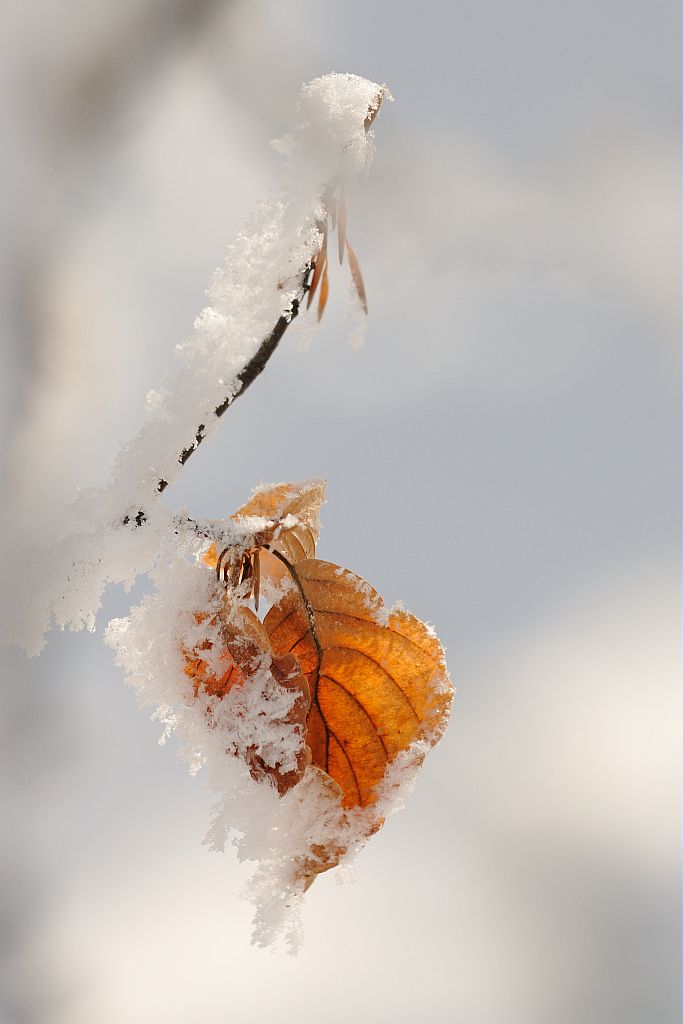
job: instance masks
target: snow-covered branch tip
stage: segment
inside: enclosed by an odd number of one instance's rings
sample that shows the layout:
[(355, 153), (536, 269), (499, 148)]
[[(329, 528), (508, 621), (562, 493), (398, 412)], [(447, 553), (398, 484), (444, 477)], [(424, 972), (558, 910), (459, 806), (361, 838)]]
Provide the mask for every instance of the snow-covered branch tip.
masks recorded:
[[(299, 109), (308, 113), (309, 119), (296, 127), (292, 133), (273, 145), (288, 156), (292, 164), (300, 164), (303, 158), (307, 161), (306, 175), (316, 170), (325, 177), (317, 182), (315, 221), (316, 236), (313, 250), (302, 253), (300, 266), (291, 276), (294, 293), (290, 304), (281, 314), (254, 354), (234, 376), (223, 398), (211, 411), (209, 422), (217, 421), (263, 371), (287, 328), (296, 317), (307, 294), (307, 310), (318, 294), (317, 319), (322, 319), (329, 291), (328, 264), (328, 238), (332, 230), (337, 230), (339, 263), (343, 263), (346, 253), (352, 279), (361, 309), (367, 314), (368, 308), (365, 287), (358, 258), (347, 237), (347, 212), (346, 183), (350, 177), (368, 163), (370, 148), (354, 153), (354, 148), (359, 149), (354, 133), (360, 135), (360, 116), (350, 101), (352, 92), (371, 84), (372, 95), (363, 113), (362, 128), (367, 146), (370, 130), (385, 97), (390, 95), (385, 85), (377, 86), (354, 76), (331, 75), (314, 81), (304, 88)], [(200, 422), (176, 458), (181, 468), (211, 431), (206, 422)], [(134, 514), (125, 513), (121, 525), (141, 526), (148, 521), (148, 513), (140, 507)], [(295, 233), (299, 237), (310, 231), (310, 210)], [(173, 480), (161, 475), (156, 484), (156, 494), (161, 494)], [(345, 121), (355, 118), (357, 133), (350, 132)], [(284, 283), (277, 280), (276, 288), (281, 291)]]
[[(289, 310), (280, 316), (273, 330), (265, 339), (253, 357), (236, 376), (235, 381), (237, 389), (230, 392), (213, 411), (214, 418), (220, 418), (240, 395), (244, 393), (251, 384), (263, 371), (290, 323), (297, 316), (303, 296), (310, 287), (308, 281), (312, 266), (310, 262), (304, 269), (301, 284), (301, 294), (295, 297)], [(179, 465), (183, 466), (201, 443), (206, 435), (206, 424), (200, 423), (190, 444), (182, 450), (178, 458)], [(140, 509), (133, 518), (132, 523), (139, 528), (148, 520), (144, 510)], [(168, 485), (168, 481), (162, 477), (157, 483), (157, 490), (160, 495)], [(122, 525), (128, 525), (132, 520), (128, 514), (123, 517)]]

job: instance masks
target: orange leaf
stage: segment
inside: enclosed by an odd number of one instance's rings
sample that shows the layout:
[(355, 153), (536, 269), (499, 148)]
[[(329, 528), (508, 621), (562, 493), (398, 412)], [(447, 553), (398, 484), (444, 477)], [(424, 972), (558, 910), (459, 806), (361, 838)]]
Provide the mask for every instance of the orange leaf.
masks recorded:
[[(270, 552), (274, 550), (281, 551), (292, 563), (304, 558), (314, 557), (320, 532), (319, 513), (325, 498), (325, 480), (311, 480), (297, 485), (283, 483), (256, 490), (250, 499), (231, 516), (234, 521), (246, 517), (255, 517), (270, 520), (270, 524), (257, 535), (256, 546), (259, 550), (258, 568), (265, 578), (276, 584), (280, 582), (286, 571), (282, 563), (276, 560)], [(204, 554), (204, 562), (213, 568), (217, 567), (219, 554), (218, 547), (214, 542)], [(244, 552), (238, 551), (237, 558), (242, 560)]]
[(377, 592), (359, 577), (328, 562), (313, 559), (297, 563), (291, 570), (298, 588), (287, 591), (279, 603), (270, 610), (264, 621), (275, 654), (293, 653), (309, 682), (311, 701), (306, 730), (314, 764), (330, 775), (342, 787), (344, 807), (369, 806), (377, 800), (377, 787), (396, 755), (420, 739), (435, 744), (445, 728), (452, 696), (441, 645), (432, 632), (415, 617), (404, 611), (387, 612)]
[[(298, 698), (293, 703), (286, 721), (300, 728), (301, 734), (305, 735), (307, 717), (310, 707), (310, 695), (307, 682), (293, 656), (289, 654), (281, 656), (273, 655), (267, 634), (262, 623), (250, 609), (240, 605), (230, 608), (227, 602), (225, 609), (213, 617), (209, 624), (209, 632), (215, 633), (215, 641), (206, 639), (190, 652), (184, 652), (185, 662), (184, 673), (194, 681), (194, 696), (198, 696), (200, 689), (210, 696), (221, 699), (236, 686), (241, 686), (262, 666), (264, 655), (270, 655), (270, 672), (280, 687), (297, 692)], [(296, 770), (282, 772), (279, 767), (266, 764), (251, 747), (244, 756), (253, 777), (258, 780), (268, 775), (281, 795), (298, 783), (311, 760), (310, 749), (304, 743), (297, 757)], [(219, 675), (212, 674), (201, 653), (212, 649), (215, 643), (220, 649), (220, 660), (225, 663), (225, 671)], [(196, 612), (195, 617), (199, 624), (207, 618)], [(211, 707), (206, 711), (210, 718)]]
[[(373, 834), (382, 826), (382, 797), (405, 770), (420, 764), (427, 749), (439, 740), (446, 726), (453, 693), (439, 640), (426, 625), (407, 611), (386, 609), (380, 595), (360, 576), (314, 557), (319, 533), (318, 516), (325, 492), (322, 480), (299, 485), (281, 484), (257, 491), (232, 517), (244, 521), (249, 550), (237, 549), (240, 572), (225, 575), (225, 609), (211, 620), (216, 639), (186, 654), (186, 673), (195, 680), (195, 696), (201, 690), (219, 699), (264, 665), (264, 653), (276, 682), (299, 693), (288, 720), (302, 733), (302, 743), (295, 770), (285, 774), (266, 764), (251, 749), (241, 753), (255, 778), (269, 777), (282, 795), (302, 783), (294, 796), (305, 807), (312, 786), (326, 825), (321, 838), (293, 857), (293, 877), (306, 888), (318, 874), (338, 864), (349, 845)], [(250, 591), (236, 588), (260, 561), (267, 562), (288, 574), (295, 585), (269, 592), (274, 603), (262, 622), (244, 606)], [(226, 670), (213, 675), (201, 653), (217, 644)], [(396, 762), (396, 776), (389, 771)]]
[(301, 559), (314, 557), (320, 533), (319, 518), (320, 509), (325, 499), (325, 481), (316, 479), (295, 485), (283, 483), (257, 490), (248, 501), (233, 514), (232, 519), (248, 516), (264, 517), (280, 524), (289, 517), (294, 517), (297, 522), (281, 529), (277, 537), (270, 545), (282, 550), (289, 560), (295, 562)]
[(327, 262), (326, 262), (323, 270), (318, 303), (317, 318), (318, 322), (320, 321), (327, 303), (329, 291), (329, 279)]
[[(220, 661), (225, 663), (224, 671), (219, 675), (211, 672), (207, 662), (200, 652), (209, 652), (214, 646), (214, 641), (207, 638), (193, 648), (191, 652), (184, 651), (185, 662), (184, 673), (193, 680), (195, 697), (202, 690), (210, 696), (223, 697), (236, 685), (242, 685), (254, 667), (255, 659), (265, 650), (271, 647), (259, 619), (246, 607), (236, 607), (233, 611), (235, 622), (225, 623), (226, 615), (221, 613), (214, 615), (207, 624), (207, 633), (215, 633), (221, 649)], [(195, 620), (199, 624), (207, 621), (208, 615), (196, 611)]]
[(313, 276), (310, 283), (307, 301), (307, 309), (310, 308), (323, 272), (326, 266), (327, 256), (327, 245), (328, 231), (326, 223), (323, 229), (323, 237), (318, 255), (315, 260)]

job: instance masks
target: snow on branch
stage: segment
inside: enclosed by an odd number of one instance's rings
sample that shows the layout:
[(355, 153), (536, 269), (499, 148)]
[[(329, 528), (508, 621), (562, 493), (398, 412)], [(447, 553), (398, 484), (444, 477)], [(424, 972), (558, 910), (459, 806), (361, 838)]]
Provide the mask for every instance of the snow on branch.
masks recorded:
[(176, 365), (159, 388), (148, 395), (145, 424), (117, 455), (106, 487), (84, 489), (62, 515), (60, 543), (35, 554), (31, 564), (23, 563), (21, 579), (25, 594), (17, 596), (13, 638), (31, 654), (40, 651), (51, 619), (62, 628), (93, 628), (104, 587), (117, 581), (129, 588), (139, 574), (152, 571), (177, 533), (177, 525), (159, 497), (178, 477), (192, 451), (215, 434), (223, 414), (262, 371), (304, 299), (329, 209), (342, 201), (347, 182), (368, 167), (373, 148), (371, 125), (387, 89), (355, 75), (331, 74), (305, 84), (300, 95), (298, 124), (273, 146), (286, 157), (285, 180), (279, 192), (261, 203), (228, 251), (223, 264), (214, 274), (208, 290), (209, 304), (197, 317), (192, 335), (176, 347)]

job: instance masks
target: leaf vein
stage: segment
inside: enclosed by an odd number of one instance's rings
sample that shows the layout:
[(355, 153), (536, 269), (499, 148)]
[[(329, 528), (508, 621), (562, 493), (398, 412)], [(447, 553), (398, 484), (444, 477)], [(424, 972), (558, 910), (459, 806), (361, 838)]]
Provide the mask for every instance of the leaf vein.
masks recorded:
[(352, 619), (377, 628), (381, 630), (386, 630), (392, 635), (399, 638), (411, 647), (423, 654), (439, 667), (441, 667), (440, 660), (404, 634), (388, 626), (384, 626), (380, 623), (375, 622), (371, 617), (371, 614), (366, 618), (354, 615), (351, 613), (340, 610), (336, 611), (314, 608), (315, 614), (324, 615), (328, 615)]
[(378, 667), (395, 688), (402, 696), (410, 707), (411, 711), (419, 724), (422, 721), (409, 696), (401, 687), (396, 680), (386, 669), (383, 665), (366, 652), (354, 647), (340, 645), (333, 648), (329, 648), (326, 650), (347, 650), (366, 658)]
[(363, 805), (363, 800), (357, 776), (355, 770), (348, 754), (334, 732), (328, 728), (328, 731), (330, 736), (336, 743), (343, 755), (348, 765), (351, 772), (356, 790), (358, 794), (359, 803)]
[(388, 762), (389, 754), (383, 738), (374, 720), (361, 701), (338, 680), (327, 673), (322, 673), (321, 678), (325, 678), (333, 683), (349, 697), (350, 697), (368, 719), (380, 742)]

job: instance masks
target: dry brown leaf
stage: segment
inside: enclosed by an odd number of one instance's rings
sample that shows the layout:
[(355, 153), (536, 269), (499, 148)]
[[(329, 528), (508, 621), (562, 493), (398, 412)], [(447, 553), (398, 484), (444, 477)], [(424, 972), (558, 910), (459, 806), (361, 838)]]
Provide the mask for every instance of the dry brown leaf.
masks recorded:
[(311, 305), (326, 266), (327, 258), (327, 252), (328, 230), (326, 223), (323, 229), (323, 236), (319, 251), (314, 264), (314, 271), (309, 288), (307, 300), (307, 310)]
[(381, 107), (384, 98), (387, 93), (391, 100), (391, 95), (388, 91), (386, 85), (382, 85), (379, 92), (370, 106), (364, 122), (364, 127), (367, 132), (372, 125)]
[[(234, 686), (241, 685), (253, 671), (258, 657), (270, 648), (268, 637), (261, 622), (251, 610), (240, 605), (232, 610), (233, 621), (228, 620), (228, 612), (215, 614), (208, 623), (207, 632), (213, 633), (220, 644), (220, 661), (225, 663), (224, 671), (219, 675), (211, 672), (202, 653), (212, 650), (215, 641), (206, 639), (185, 654), (184, 672), (193, 682), (195, 696), (202, 690), (209, 695), (223, 698)], [(195, 612), (195, 619), (199, 625), (210, 618), (205, 613)]]
[[(252, 538), (252, 548), (240, 554), (240, 575), (225, 575), (225, 610), (213, 618), (215, 640), (186, 653), (186, 672), (194, 681), (194, 690), (222, 699), (233, 687), (244, 683), (268, 655), (275, 680), (300, 694), (291, 711), (291, 720), (302, 732), (302, 746), (295, 770), (285, 774), (265, 764), (252, 749), (242, 754), (256, 779), (268, 776), (283, 795), (303, 780), (314, 787), (335, 823), (325, 842), (314, 844), (294, 861), (295, 876), (306, 889), (318, 874), (337, 865), (346, 852), (346, 844), (371, 835), (382, 826), (382, 784), (392, 778), (386, 772), (402, 754), (399, 772), (420, 764), (426, 749), (438, 741), (446, 727), (453, 692), (446, 668), (443, 649), (434, 633), (414, 616), (401, 609), (387, 610), (375, 588), (354, 573), (314, 557), (319, 533), (318, 515), (324, 496), (324, 481), (311, 481), (300, 485), (280, 484), (257, 491), (232, 519), (259, 517), (267, 522)], [(250, 578), (242, 573), (245, 563), (263, 560), (272, 579), (275, 566), (295, 583), (283, 589), (263, 621), (243, 605), (250, 591), (235, 590), (236, 583)], [(212, 675), (203, 656), (214, 644), (219, 645), (226, 671)], [(206, 560), (215, 565), (219, 557), (214, 548)]]
[(318, 301), (317, 318), (318, 322), (320, 322), (327, 303), (329, 291), (329, 282), (328, 265), (326, 260), (322, 275), (322, 277)]
[(359, 262), (354, 250), (347, 239), (347, 249), (349, 262), (349, 266), (353, 282), (357, 292), (362, 307), (367, 316), (368, 311), (368, 307), (364, 283)]
[[(325, 480), (312, 480), (296, 485), (284, 483), (257, 490), (248, 501), (235, 512), (231, 518), (238, 521), (244, 517), (257, 517), (271, 520), (270, 525), (257, 536), (255, 543), (259, 556), (256, 562), (257, 569), (256, 580), (260, 575), (277, 585), (287, 573), (284, 565), (273, 556), (272, 551), (280, 551), (291, 562), (315, 556), (316, 546), (320, 534), (319, 517), (320, 509), (325, 499)], [(213, 543), (204, 555), (204, 562), (213, 568), (217, 568), (219, 556), (218, 544)], [(222, 565), (227, 569), (243, 559), (245, 553), (238, 551), (231, 564), (229, 552)]]
[(319, 518), (320, 509), (325, 499), (325, 480), (312, 480), (296, 485), (284, 483), (257, 490), (248, 501), (233, 514), (232, 520), (247, 516), (265, 517), (279, 524), (289, 517), (295, 517), (297, 523), (281, 530), (270, 546), (282, 551), (292, 561), (314, 557), (320, 533)]
[(308, 890), (318, 875), (339, 865), (348, 849), (341, 838), (347, 823), (345, 814), (341, 809), (343, 794), (340, 786), (325, 772), (312, 765), (309, 771), (317, 787), (317, 801), (322, 804), (321, 811), (337, 817), (340, 835), (340, 840), (326, 843), (313, 843), (306, 854), (295, 859), (293, 876), (302, 883), (304, 893)]
[[(270, 657), (270, 673), (280, 686), (297, 694), (285, 722), (298, 728), (305, 737), (307, 716), (310, 709), (310, 694), (307, 681), (291, 653), (283, 656), (273, 654), (266, 630), (252, 610), (240, 605), (232, 607), (226, 602), (224, 610), (213, 616), (209, 624), (209, 631), (215, 635), (215, 644), (220, 646), (220, 660), (225, 663), (225, 669), (219, 676), (211, 672), (203, 655), (214, 647), (214, 641), (206, 639), (190, 652), (184, 652), (185, 660), (184, 672), (192, 680), (195, 698), (201, 690), (210, 696), (222, 699), (236, 686), (241, 686), (263, 666), (264, 654)], [(304, 743), (298, 754), (296, 768), (288, 772), (281, 771), (280, 767), (266, 764), (254, 749), (250, 748), (243, 754), (256, 781), (268, 776), (282, 795), (299, 782), (311, 761), (310, 748)], [(199, 624), (209, 617), (195, 612)], [(206, 713), (211, 719), (211, 707)]]
[[(312, 261), (313, 272), (308, 289), (307, 302), (307, 309), (311, 307), (314, 297), (318, 293), (317, 320), (321, 320), (328, 299), (329, 287), (329, 261), (328, 246), (331, 221), (331, 231), (337, 230), (337, 239), (339, 262), (343, 264), (345, 250), (348, 254), (351, 276), (363, 309), (367, 315), (368, 308), (365, 288), (358, 258), (348, 240), (347, 233), (348, 212), (347, 201), (344, 191), (340, 191), (334, 198), (327, 196), (324, 200), (324, 221), (319, 221), (318, 226), (322, 232), (322, 240), (317, 254)], [(377, 108), (371, 108), (369, 114), (370, 124), (380, 106), (383, 92), (377, 98)]]
[(452, 696), (441, 645), (432, 632), (412, 615), (402, 610), (387, 613), (377, 592), (359, 577), (328, 562), (311, 559), (292, 567), (297, 589), (290, 589), (265, 617), (264, 624), (275, 654), (293, 653), (309, 682), (311, 705), (306, 729), (313, 763), (327, 773), (342, 787), (344, 807), (367, 806), (377, 801), (377, 787), (395, 756), (420, 739), (434, 745), (445, 728)]
[[(347, 240), (348, 205), (344, 189), (340, 188), (336, 194), (331, 194), (331, 189), (322, 198), (323, 218), (317, 224), (323, 235), (318, 253), (312, 260), (313, 272), (308, 289), (306, 309), (310, 309), (319, 286), (317, 321), (321, 320), (327, 301), (329, 289), (329, 279), (328, 238), (330, 230), (337, 230), (337, 240), (339, 263), (343, 265), (345, 250), (348, 254), (352, 277), (364, 310), (367, 314), (367, 303), (365, 290), (358, 260)], [(386, 86), (382, 85), (368, 108), (364, 123), (365, 132), (369, 131), (379, 111), (385, 97), (392, 98)]]
[(340, 265), (343, 264), (344, 253), (346, 245), (347, 224), (348, 212), (346, 196), (343, 191), (339, 196), (338, 213), (338, 223), (337, 227), (338, 233), (338, 252)]

